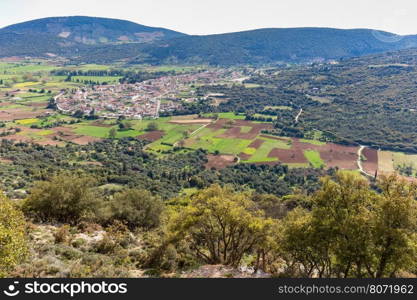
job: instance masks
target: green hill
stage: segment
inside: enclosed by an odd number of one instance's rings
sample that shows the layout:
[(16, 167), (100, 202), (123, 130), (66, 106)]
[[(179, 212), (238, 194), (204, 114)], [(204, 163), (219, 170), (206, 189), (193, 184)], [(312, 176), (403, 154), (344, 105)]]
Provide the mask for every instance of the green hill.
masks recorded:
[(121, 42), (151, 42), (162, 39), (183, 36), (184, 34), (174, 31), (162, 28), (150, 27), (123, 20), (104, 18), (77, 16), (71, 17), (58, 17), (38, 19), (9, 26), (2, 29), (1, 32), (11, 32), (21, 34), (32, 34), (30, 35), (44, 34), (56, 37), (62, 38), (63, 40), (86, 44), (120, 43)]

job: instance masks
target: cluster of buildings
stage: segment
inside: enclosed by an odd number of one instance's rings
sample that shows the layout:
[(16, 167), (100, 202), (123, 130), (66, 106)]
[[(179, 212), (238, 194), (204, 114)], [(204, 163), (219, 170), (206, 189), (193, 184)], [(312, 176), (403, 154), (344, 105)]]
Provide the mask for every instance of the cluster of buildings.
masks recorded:
[(141, 119), (145, 117), (158, 118), (160, 112), (166, 112), (173, 111), (181, 107), (181, 93), (190, 90), (190, 85), (197, 84), (212, 84), (218, 81), (225, 74), (221, 71), (206, 71), (202, 72), (170, 76), (166, 76), (133, 84), (99, 85), (84, 88), (76, 90), (67, 91), (55, 97), (55, 102), (58, 109), (63, 112), (72, 114), (93, 115), (104, 118), (116, 118), (123, 117), (131, 119)]

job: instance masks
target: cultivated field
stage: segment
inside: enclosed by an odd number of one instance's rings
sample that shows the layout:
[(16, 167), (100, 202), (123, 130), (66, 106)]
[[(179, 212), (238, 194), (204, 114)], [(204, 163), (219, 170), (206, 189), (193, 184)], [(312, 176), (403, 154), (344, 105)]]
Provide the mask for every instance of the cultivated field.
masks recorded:
[[(52, 98), (65, 89), (82, 87), (87, 82), (91, 81), (100, 83), (105, 82), (114, 84), (121, 78), (117, 76), (73, 76), (69, 82), (66, 76), (52, 76), (50, 72), (62, 68), (42, 61), (11, 61), (0, 63), (0, 139), (5, 139), (49, 145), (63, 146), (68, 143), (85, 144), (107, 138), (133, 137), (149, 141), (146, 150), (161, 156), (172, 152), (173, 148), (185, 151), (202, 148), (209, 152), (206, 168), (220, 168), (238, 163), (275, 164), (281, 163), (293, 167), (304, 167), (325, 168), (336, 167), (346, 170), (358, 170), (358, 147), (351, 147), (318, 141), (320, 134), (311, 135), (313, 139), (302, 139), (264, 135), (264, 130), (272, 129), (272, 122), (254, 122), (245, 120), (245, 115), (232, 112), (203, 114), (200, 118), (196, 115), (164, 117), (153, 120), (87, 120), (64, 115), (48, 107)], [(409, 173), (413, 177), (417, 176), (417, 156), (397, 152), (381, 151), (365, 148), (360, 158), (364, 171), (369, 174), (388, 174), (398, 171)], [(161, 67), (144, 67), (145, 71), (174, 71), (180, 73), (191, 71), (186, 67), (163, 66)], [(65, 66), (68, 70), (109, 70), (112, 66), (93, 65)], [(287, 106), (269, 106), (264, 109), (292, 110)], [(271, 120), (276, 119), (275, 115), (269, 115)], [(121, 123), (129, 123), (129, 126), (121, 126)], [(322, 102), (323, 99), (315, 99)]]
[[(184, 143), (187, 148), (196, 149), (200, 148), (205, 149), (214, 154), (234, 156), (242, 163), (274, 164), (279, 163), (283, 163), (293, 167), (306, 167), (311, 166), (316, 168), (325, 167), (338, 167), (342, 169), (353, 170), (357, 169), (357, 153), (358, 147), (350, 147), (310, 140), (302, 140), (293, 138), (279, 137), (263, 134), (263, 131), (273, 128), (271, 123), (262, 123), (243, 120), (234, 117), (232, 118), (221, 118), (203, 127), (185, 139)], [(220, 156), (218, 160), (223, 160)]]

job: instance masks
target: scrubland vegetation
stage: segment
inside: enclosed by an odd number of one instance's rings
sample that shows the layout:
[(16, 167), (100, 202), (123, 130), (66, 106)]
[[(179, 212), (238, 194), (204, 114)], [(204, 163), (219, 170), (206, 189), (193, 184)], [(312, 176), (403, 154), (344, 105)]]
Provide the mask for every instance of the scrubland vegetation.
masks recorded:
[(203, 265), (223, 265), (237, 268), (241, 266), (250, 267), (254, 272), (263, 271), (270, 276), (287, 277), (387, 277), (416, 276), (417, 235), (416, 228), (416, 186), (393, 176), (381, 178), (378, 182), (371, 183), (352, 173), (339, 172), (321, 179), (319, 188), (311, 194), (297, 190), (280, 197), (251, 190), (237, 190), (231, 186), (215, 184), (203, 189), (196, 189), (193, 193), (161, 201), (159, 197), (145, 190), (125, 189), (103, 198), (98, 191), (92, 178), (61, 174), (35, 184), (29, 196), (17, 204), (3, 198), (0, 203), (2, 215), (0, 222), (0, 240), (2, 247), (0, 254), (1, 276), (115, 277), (160, 276), (180, 276)]

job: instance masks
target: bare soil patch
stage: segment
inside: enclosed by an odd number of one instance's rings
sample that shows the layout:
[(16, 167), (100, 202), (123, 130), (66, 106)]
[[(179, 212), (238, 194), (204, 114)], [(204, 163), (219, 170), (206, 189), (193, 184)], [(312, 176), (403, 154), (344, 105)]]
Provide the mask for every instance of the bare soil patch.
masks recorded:
[(288, 142), (289, 139), (287, 139), (279, 137), (267, 135), (261, 134), (260, 137), (268, 138), (269, 139), (281, 141)]
[(102, 127), (108, 128), (113, 126), (114, 125), (104, 123), (103, 121), (99, 120), (93, 122), (89, 125), (93, 126)]
[(36, 141), (38, 142), (35, 142), (41, 145), (45, 145), (56, 146), (56, 145), (60, 146), (64, 145), (64, 143), (60, 141), (51, 139), (47, 139), (49, 140)]
[(276, 163), (308, 163), (308, 161), (305, 157), (303, 151), (300, 149), (282, 149), (274, 148), (268, 155), (268, 157), (274, 158), (278, 158), (279, 162), (277, 162), (273, 162)]
[(164, 136), (165, 132), (163, 131), (153, 131), (137, 136), (137, 138), (144, 140), (146, 140), (152, 142), (158, 140)]
[(61, 126), (59, 127), (52, 128), (52, 129), (55, 133), (45, 136), (51, 139), (55, 138), (56, 137), (63, 140), (68, 142), (72, 142), (81, 145), (86, 145), (86, 144), (102, 140), (102, 139), (94, 137), (80, 135), (73, 132), (73, 128)]
[(60, 127), (55, 127), (51, 129), (56, 133), (61, 136), (68, 135), (76, 135), (73, 130), (74, 129), (70, 127), (58, 126)]
[(251, 155), (241, 152), (239, 155), (239, 157), (243, 160), (249, 160), (251, 157)]
[(232, 155), (214, 155), (208, 154), (210, 155), (207, 155), (208, 162), (206, 163), (205, 167), (209, 169), (213, 168), (217, 169), (221, 169), (231, 165), (235, 164), (235, 157)]
[(29, 137), (22, 134), (12, 134), (14, 135), (3, 136), (5, 137), (0, 137), (0, 140), (11, 140), (19, 142), (28, 142), (26, 143), (34, 142), (34, 139)]
[(101, 141), (102, 139), (94, 137), (86, 136), (81, 136), (76, 138), (70, 141), (72, 142), (81, 145), (87, 145), (89, 143), (98, 142), (96, 141)]
[(212, 103), (212, 105), (217, 107), (218, 106), (223, 103), (225, 103), (229, 101), (229, 98), (213, 98)]
[(365, 148), (362, 153), (366, 160), (362, 162), (363, 167), (366, 172), (370, 174), (374, 174), (378, 169), (378, 151), (374, 149), (369, 148)]
[(0, 121), (10, 121), (22, 119), (33, 118), (43, 115), (47, 112), (51, 112), (51, 110), (43, 109), (39, 109), (35, 111), (28, 110), (24, 110), (17, 108), (19, 109), (6, 109), (0, 110)]
[(218, 119), (217, 121), (212, 123), (207, 126), (207, 128), (210, 128), (216, 131), (217, 130), (223, 129), (226, 125), (229, 120), (227, 119)]
[(172, 115), (171, 120), (183, 120), (198, 119), (198, 115), (197, 114), (193, 114), (191, 115), (183, 115), (173, 116)]
[(0, 158), (0, 163), (11, 164), (13, 163), (13, 160), (8, 158)]
[(319, 148), (320, 155), (327, 167), (338, 167), (342, 169), (355, 170), (357, 169), (357, 155), (358, 147), (339, 145), (330, 143), (323, 146), (320, 150)]
[[(308, 161), (304, 155), (304, 150), (314, 150), (319, 152), (321, 158), (328, 168), (333, 167), (337, 167), (341, 169), (346, 169), (353, 170), (357, 169), (357, 147), (346, 146), (329, 143), (325, 145), (317, 145), (300, 142), (299, 139), (293, 138), (292, 141), (292, 145), (291, 149), (273, 149), (268, 156), (278, 158), (281, 163), (308, 163)], [(283, 141), (284, 139), (276, 139)]]
[(48, 102), (30, 102), (26, 104), (24, 104), (30, 107), (37, 107), (46, 108), (48, 104), (46, 103)]
[(264, 140), (257, 139), (253, 141), (248, 147), (257, 149), (261, 147), (261, 146), (264, 142)]
[[(272, 124), (264, 123), (254, 123), (250, 121), (242, 120), (235, 120), (234, 124), (230, 125), (225, 122), (221, 128), (223, 128), (229, 126), (231, 127), (228, 129), (222, 134), (217, 137), (222, 138), (228, 138), (249, 139), (253, 139), (257, 137), (261, 132), (263, 130), (272, 129)], [(244, 126), (251, 127), (251, 131), (245, 133), (241, 132), (241, 126)]]

